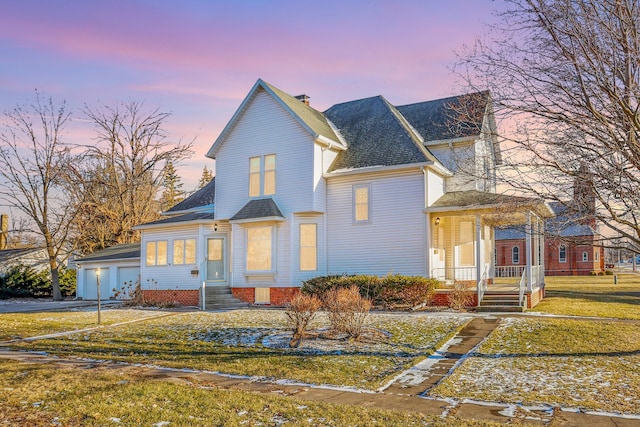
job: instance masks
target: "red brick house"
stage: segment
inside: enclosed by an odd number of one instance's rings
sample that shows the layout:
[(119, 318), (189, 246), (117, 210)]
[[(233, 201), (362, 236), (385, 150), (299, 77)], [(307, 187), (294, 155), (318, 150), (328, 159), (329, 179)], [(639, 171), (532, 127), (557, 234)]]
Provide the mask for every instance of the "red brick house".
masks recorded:
[[(556, 214), (556, 217), (545, 220), (545, 245), (543, 258), (546, 276), (583, 275), (597, 274), (604, 271), (604, 248), (599, 244), (600, 238), (593, 220), (582, 220), (572, 215), (567, 213), (567, 205), (559, 202), (549, 203)], [(495, 230), (495, 266), (502, 267), (524, 268), (526, 255), (525, 232), (523, 228), (504, 228)]]

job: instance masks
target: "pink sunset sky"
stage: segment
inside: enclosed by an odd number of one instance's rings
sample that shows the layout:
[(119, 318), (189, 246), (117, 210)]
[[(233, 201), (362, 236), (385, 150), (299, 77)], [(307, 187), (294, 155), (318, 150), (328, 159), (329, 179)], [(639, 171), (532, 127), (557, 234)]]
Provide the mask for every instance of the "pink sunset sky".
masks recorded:
[(83, 106), (115, 105), (118, 101), (144, 101), (146, 106), (173, 113), (165, 126), (173, 139), (195, 140), (195, 155), (178, 168), (188, 191), (194, 187), (204, 166), (212, 168), (214, 163), (204, 155), (257, 79), (261, 78), (293, 95), (305, 93), (311, 97), (311, 105), (321, 111), (336, 103), (382, 94), (395, 105), (440, 98), (464, 91), (459, 80), (450, 70), (456, 60), (455, 52), (471, 44), (486, 31), (485, 24), (494, 21), (493, 10), (504, 7), (502, 1), (476, 0), (328, 0), (318, 1), (286, 0), (180, 0), (120, 0), (98, 1), (74, 0), (22, 0), (3, 3), (0, 15), (0, 107), (4, 111), (32, 100), (36, 89), (57, 100), (66, 100), (73, 111), (73, 120), (67, 128), (70, 138), (89, 140), (95, 134), (81, 112)]

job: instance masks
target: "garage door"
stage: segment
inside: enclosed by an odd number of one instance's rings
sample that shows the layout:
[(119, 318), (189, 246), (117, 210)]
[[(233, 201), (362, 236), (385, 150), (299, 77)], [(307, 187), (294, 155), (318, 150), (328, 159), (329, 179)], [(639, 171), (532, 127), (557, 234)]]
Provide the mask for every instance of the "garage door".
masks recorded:
[[(89, 300), (97, 300), (97, 280), (96, 269), (85, 269), (84, 286), (84, 299)], [(112, 294), (110, 287), (109, 269), (100, 269), (100, 279), (101, 299), (108, 299)]]
[(139, 280), (140, 271), (140, 267), (119, 267), (118, 271), (117, 290), (120, 291), (116, 294), (118, 299), (129, 299), (131, 291), (135, 289), (136, 285)]

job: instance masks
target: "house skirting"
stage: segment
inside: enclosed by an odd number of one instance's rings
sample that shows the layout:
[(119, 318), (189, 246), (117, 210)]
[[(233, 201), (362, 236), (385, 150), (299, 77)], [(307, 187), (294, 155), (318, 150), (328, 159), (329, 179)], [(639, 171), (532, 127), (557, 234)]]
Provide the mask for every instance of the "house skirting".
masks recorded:
[(199, 290), (142, 290), (144, 301), (150, 303), (171, 303), (184, 306), (199, 306)]
[[(301, 289), (297, 287), (273, 287), (269, 289), (269, 303), (260, 303), (260, 305), (273, 306), (281, 307), (287, 305), (291, 300)], [(244, 302), (247, 302), (251, 304), (256, 304), (255, 288), (231, 288), (232, 295)]]

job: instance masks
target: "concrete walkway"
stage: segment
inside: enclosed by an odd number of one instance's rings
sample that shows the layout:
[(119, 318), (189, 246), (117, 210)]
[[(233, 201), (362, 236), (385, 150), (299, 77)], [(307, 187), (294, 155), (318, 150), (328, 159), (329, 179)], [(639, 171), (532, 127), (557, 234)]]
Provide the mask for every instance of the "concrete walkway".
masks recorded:
[[(488, 402), (442, 400), (428, 397), (429, 390), (450, 373), (492, 332), (499, 323), (499, 318), (489, 316), (474, 318), (453, 338), (426, 361), (411, 368), (398, 376), (394, 380), (377, 392), (341, 389), (288, 382), (279, 383), (259, 378), (252, 378), (207, 372), (152, 367), (136, 366), (137, 373), (151, 379), (226, 389), (232, 389), (269, 394), (277, 393), (283, 397), (347, 405), (355, 405), (380, 409), (413, 412), (429, 415), (505, 423), (516, 423), (523, 422), (529, 425), (568, 427), (588, 426), (621, 427), (640, 426), (640, 420), (604, 415), (579, 413), (548, 407), (539, 408)], [(29, 363), (43, 363), (87, 369), (102, 367), (110, 369), (135, 369), (132, 365), (106, 361), (90, 361), (78, 359), (63, 359), (44, 354), (13, 351), (0, 349), (0, 359), (9, 359)]]

